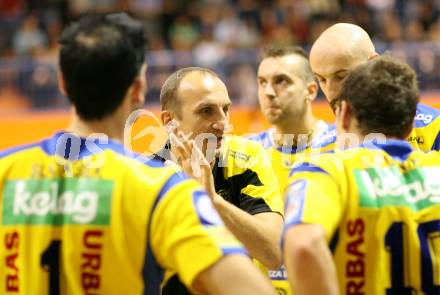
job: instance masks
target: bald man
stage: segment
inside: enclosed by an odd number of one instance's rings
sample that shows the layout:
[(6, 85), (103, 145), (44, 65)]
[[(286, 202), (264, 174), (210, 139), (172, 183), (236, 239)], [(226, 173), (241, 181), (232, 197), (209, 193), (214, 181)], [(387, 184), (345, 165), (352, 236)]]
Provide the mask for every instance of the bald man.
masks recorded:
[[(356, 25), (345, 23), (339, 23), (330, 27), (322, 33), (312, 46), (310, 54), (310, 62), (312, 69), (318, 80), (319, 84), (327, 99), (331, 104), (341, 88), (343, 82), (349, 71), (373, 58), (379, 56), (367, 32), (360, 27)], [(440, 111), (424, 104), (420, 103), (417, 106), (417, 111), (414, 122), (414, 127), (407, 139), (413, 146), (424, 151), (436, 150), (440, 150)], [(367, 101), (364, 107), (369, 108)]]
[[(283, 205), (276, 176), (270, 167), (270, 163), (260, 144), (238, 136), (231, 136), (224, 134), (225, 129), (229, 122), (229, 109), (231, 102), (225, 85), (215, 72), (204, 68), (191, 67), (178, 70), (167, 79), (161, 89), (160, 99), (162, 110), (161, 117), (163, 124), (176, 126), (178, 138), (174, 138), (171, 132), (170, 139), (175, 139), (156, 155), (157, 160), (171, 160), (182, 165), (192, 156), (192, 148), (186, 148), (186, 138), (180, 134), (186, 134), (189, 139), (199, 142), (211, 141), (211, 143), (201, 145), (202, 152), (210, 161), (214, 180), (206, 189), (215, 191), (212, 201), (228, 229), (244, 244), (252, 257), (258, 260), (270, 269), (278, 269), (281, 264), (281, 254), (279, 243), (283, 223), (282, 212)], [(177, 276), (171, 276), (163, 289), (162, 294), (190, 294), (188, 290), (181, 284)], [(208, 154), (216, 155), (213, 160)]]

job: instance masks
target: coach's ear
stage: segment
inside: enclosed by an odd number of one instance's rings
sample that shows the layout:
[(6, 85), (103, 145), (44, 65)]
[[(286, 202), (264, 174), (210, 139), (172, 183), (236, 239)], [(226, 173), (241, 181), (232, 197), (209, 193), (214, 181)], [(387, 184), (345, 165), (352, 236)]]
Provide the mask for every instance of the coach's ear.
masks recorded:
[(317, 95), (318, 91), (318, 84), (314, 81), (310, 82), (307, 85), (306, 92), (307, 90), (306, 98), (309, 102), (314, 101)]
[(165, 110), (161, 112), (161, 119), (162, 123), (166, 130), (168, 134), (172, 133), (176, 133), (177, 129), (178, 128), (180, 123), (179, 122), (176, 118), (175, 113), (171, 111), (170, 111)]
[(171, 112), (167, 110), (163, 110), (161, 113), (161, 121), (163, 125), (167, 125), (167, 123), (171, 122), (173, 120), (174, 116), (172, 115), (175, 115)]

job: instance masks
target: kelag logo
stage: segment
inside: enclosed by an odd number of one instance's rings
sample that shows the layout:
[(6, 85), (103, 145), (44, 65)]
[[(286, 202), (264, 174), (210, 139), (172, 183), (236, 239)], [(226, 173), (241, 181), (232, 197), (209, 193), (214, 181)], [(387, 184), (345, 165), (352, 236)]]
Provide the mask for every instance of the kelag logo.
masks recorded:
[(419, 113), (415, 116), (415, 120), (418, 121), (422, 121), (423, 123), (428, 124), (433, 121), (433, 116), (431, 115), (420, 113)]
[(3, 215), (2, 222), (5, 225), (29, 224), (46, 224), (50, 225), (75, 224), (89, 224), (100, 225), (109, 224), (110, 218), (110, 210), (113, 182), (107, 180), (89, 179), (76, 179), (75, 178), (62, 180), (57, 179), (45, 180), (24, 180), (10, 181), (6, 182), (5, 189), (3, 193)]
[(363, 170), (358, 170), (354, 171), (356, 181), (359, 187), (360, 199), (360, 207), (379, 208), (386, 206), (406, 206), (410, 208), (414, 211), (418, 211), (431, 205), (440, 203), (440, 180), (438, 177), (440, 170), (438, 167), (427, 167), (410, 170), (402, 174), (398, 166), (380, 168), (370, 168)]

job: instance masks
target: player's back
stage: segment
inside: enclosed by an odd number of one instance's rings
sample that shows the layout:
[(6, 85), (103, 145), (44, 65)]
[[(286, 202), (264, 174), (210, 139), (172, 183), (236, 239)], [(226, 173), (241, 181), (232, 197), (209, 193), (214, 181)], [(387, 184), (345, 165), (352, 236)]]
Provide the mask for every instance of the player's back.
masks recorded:
[[(0, 232), (2, 264), (0, 268), (0, 293), (37, 294), (139, 294), (144, 290), (158, 290), (160, 281), (160, 267), (174, 267), (166, 258), (166, 251), (173, 247), (172, 241), (165, 245), (163, 236), (167, 235), (178, 240), (178, 234), (167, 229), (173, 216), (166, 215), (170, 207), (180, 206), (168, 212), (185, 212), (186, 207), (193, 204), (178, 198), (172, 201), (167, 198), (170, 191), (177, 190), (186, 197), (197, 186), (194, 181), (186, 181), (182, 174), (157, 162), (142, 163), (139, 159), (128, 156), (121, 145), (111, 142), (102, 145), (97, 141), (87, 141), (66, 133), (60, 133), (39, 143), (9, 151), (0, 155)], [(192, 270), (187, 270), (187, 276), (193, 275)], [(163, 243), (152, 248), (151, 243)], [(188, 216), (188, 222), (194, 221)]]
[(339, 275), (342, 279), (342, 290), (349, 294), (356, 290), (364, 290), (366, 294), (412, 294), (416, 290), (422, 290), (427, 294), (437, 294), (440, 290), (438, 286), (440, 276), (437, 271), (439, 266), (440, 252), (439, 246), (440, 220), (440, 154), (425, 155), (419, 152), (414, 152), (404, 161), (404, 152), (401, 159), (393, 159), (389, 155), (385, 155), (385, 163), (380, 167), (363, 168), (370, 165), (379, 151), (363, 150), (353, 163), (349, 160), (345, 161), (348, 171), (353, 171), (347, 184), (347, 212), (342, 225), (339, 227), (341, 239), (335, 258), (339, 263)]
[[(384, 145), (367, 145), (331, 155), (323, 155), (311, 165), (304, 165), (294, 172), (294, 180), (298, 181), (309, 173), (309, 179), (317, 178), (325, 188), (314, 187), (311, 182), (307, 194), (311, 198), (304, 203), (295, 203), (301, 208), (305, 206), (301, 222), (319, 223), (325, 228), (333, 253), (342, 294), (421, 294), (422, 289), (425, 294), (437, 294), (440, 290), (439, 284), (440, 238), (440, 153), (434, 152), (427, 154), (420, 151), (411, 151), (411, 147), (405, 141), (389, 141)], [(315, 217), (313, 208), (326, 208), (324, 216)], [(313, 200), (314, 204), (307, 204), (314, 195), (321, 195)], [(304, 188), (298, 189), (302, 184), (297, 183), (296, 194)], [(291, 215), (286, 214), (287, 222), (291, 222)]]

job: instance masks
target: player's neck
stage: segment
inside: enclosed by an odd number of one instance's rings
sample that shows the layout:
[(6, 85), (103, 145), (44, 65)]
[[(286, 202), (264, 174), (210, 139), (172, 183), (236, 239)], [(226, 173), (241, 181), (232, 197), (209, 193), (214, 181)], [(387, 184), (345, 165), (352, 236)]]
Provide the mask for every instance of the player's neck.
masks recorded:
[(85, 138), (94, 133), (102, 133), (107, 135), (110, 139), (123, 143), (124, 133), (125, 120), (116, 116), (109, 116), (103, 119), (94, 121), (86, 121), (82, 119), (78, 116), (74, 115), (67, 129), (67, 131), (71, 132), (76, 135)]
[(277, 145), (282, 145), (286, 144), (285, 139), (290, 136), (289, 141), (292, 142), (292, 146), (296, 146), (299, 138), (301, 142), (304, 136), (307, 136), (307, 144), (312, 140), (315, 127), (317, 120), (312, 114), (310, 114), (297, 119), (293, 119), (276, 125), (274, 125), (274, 140)]

